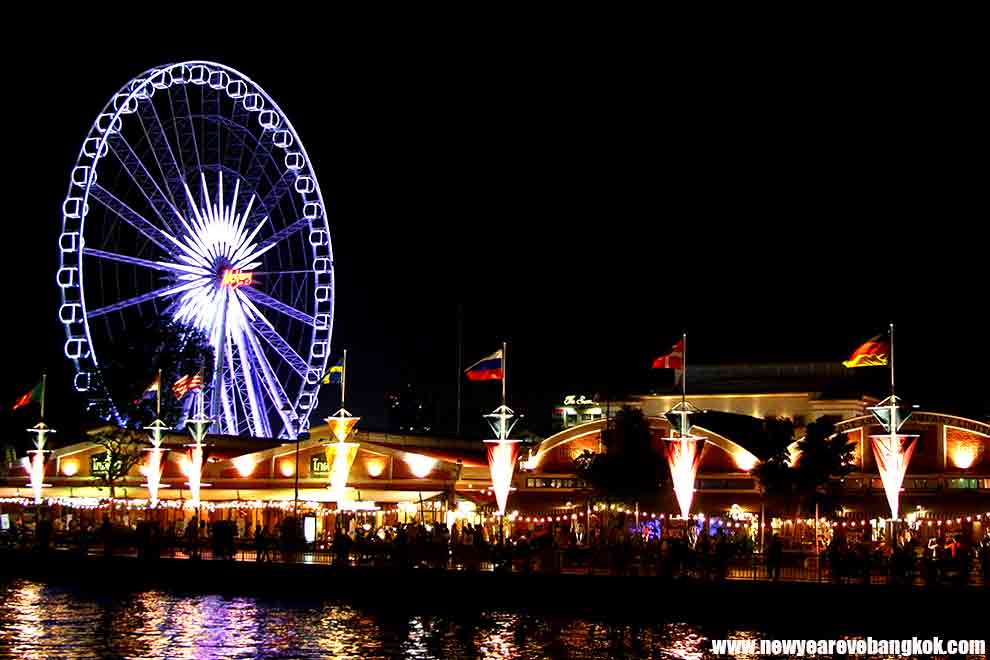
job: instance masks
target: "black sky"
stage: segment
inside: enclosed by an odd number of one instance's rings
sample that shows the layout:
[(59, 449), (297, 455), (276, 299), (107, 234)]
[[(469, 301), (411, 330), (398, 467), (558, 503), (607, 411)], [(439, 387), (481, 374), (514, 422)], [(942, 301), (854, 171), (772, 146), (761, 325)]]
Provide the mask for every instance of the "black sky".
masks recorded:
[[(54, 422), (71, 407), (54, 278), (60, 205), (80, 142), (99, 109), (121, 84), (152, 65), (192, 58), (220, 60), (252, 77), (279, 103), (306, 144), (328, 204), (336, 263), (335, 349), (349, 347), (349, 407), (372, 427), (383, 424), (384, 394), (410, 383), (436, 398), (443, 429), (454, 426), (457, 304), (464, 304), (464, 359), (467, 364), (510, 341), (510, 403), (527, 414), (538, 431), (548, 426), (551, 406), (565, 393), (619, 393), (648, 385), (650, 360), (667, 349), (686, 324), (691, 336), (691, 358), (699, 363), (840, 360), (893, 319), (897, 324), (902, 394), (923, 406), (990, 415), (988, 390), (985, 107), (963, 64), (841, 52), (837, 46), (811, 53), (742, 43), (721, 49), (697, 43), (679, 53), (652, 39), (527, 33), (526, 38), (401, 37), (367, 27), (345, 45), (331, 37), (306, 47), (266, 44), (218, 46), (211, 40), (177, 46), (153, 37), (120, 49), (106, 43), (91, 54), (53, 47), (8, 69), (7, 140), (8, 364), (0, 389), (5, 402), (31, 387), (43, 367), (50, 372)], [(467, 428), (477, 430), (477, 413), (496, 404), (496, 386), (464, 384)], [(332, 394), (325, 392), (319, 413), (330, 413)], [(18, 429), (27, 417), (5, 422)]]

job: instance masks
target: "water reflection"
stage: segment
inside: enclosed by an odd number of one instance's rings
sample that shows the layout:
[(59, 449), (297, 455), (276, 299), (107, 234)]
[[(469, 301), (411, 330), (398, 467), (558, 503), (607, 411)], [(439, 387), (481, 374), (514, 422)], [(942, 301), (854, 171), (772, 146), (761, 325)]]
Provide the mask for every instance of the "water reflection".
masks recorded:
[(410, 615), (397, 604), (382, 611), (369, 612), (345, 605), (316, 601), (280, 600), (177, 594), (160, 590), (111, 596), (17, 580), (0, 586), (0, 658), (77, 660), (82, 658), (189, 659), (331, 658), (335, 659), (454, 658), (504, 660), (512, 658), (566, 660), (598, 658), (700, 660), (713, 657), (708, 651), (709, 638), (759, 639), (764, 634), (759, 631), (679, 623), (642, 624), (540, 616), (503, 612), (490, 613), (466, 612), (453, 616)]

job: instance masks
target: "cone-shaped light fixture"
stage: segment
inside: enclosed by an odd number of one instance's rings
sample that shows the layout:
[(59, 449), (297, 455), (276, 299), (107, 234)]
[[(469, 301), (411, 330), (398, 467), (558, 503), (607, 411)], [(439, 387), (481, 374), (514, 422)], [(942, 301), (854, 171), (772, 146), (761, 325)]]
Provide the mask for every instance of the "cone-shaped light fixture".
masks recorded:
[(34, 498), (35, 504), (40, 504), (42, 499), (42, 490), (48, 485), (43, 483), (46, 463), (46, 452), (45, 447), (47, 435), (55, 432), (42, 422), (27, 430), (35, 435), (35, 449), (28, 452), (30, 456), (29, 471), (29, 482)]
[(196, 415), (186, 421), (194, 440), (192, 444), (188, 445), (190, 448), (187, 479), (187, 484), (190, 490), (190, 503), (194, 508), (198, 508), (200, 504), (200, 496), (201, 488), (209, 485), (202, 482), (202, 474), (204, 459), (205, 439), (208, 430), (214, 421), (205, 415), (203, 392), (199, 390), (197, 394), (198, 398)]
[(162, 448), (162, 434), (169, 429), (160, 419), (156, 419), (153, 423), (144, 428), (152, 433), (149, 437), (152, 446), (146, 450), (148, 454), (148, 459), (145, 466), (147, 484), (142, 484), (147, 488), (149, 496), (149, 503), (153, 506), (157, 506), (159, 499), (159, 489), (168, 485), (161, 483), (162, 467), (162, 457), (167, 450)]
[(343, 406), (337, 413), (325, 419), (335, 440), (324, 446), (329, 468), (329, 486), (332, 498), (341, 508), (346, 499), (346, 490), (349, 473), (357, 454), (359, 443), (345, 441), (356, 426), (360, 419), (351, 415)]

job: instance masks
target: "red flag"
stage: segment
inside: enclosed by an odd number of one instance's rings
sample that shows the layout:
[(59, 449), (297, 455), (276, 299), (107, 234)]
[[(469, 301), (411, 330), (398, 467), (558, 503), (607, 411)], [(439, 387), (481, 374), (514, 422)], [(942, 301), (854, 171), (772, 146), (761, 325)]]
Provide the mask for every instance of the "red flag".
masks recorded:
[(652, 369), (675, 369), (675, 382), (679, 382), (683, 371), (683, 358), (684, 340), (682, 337), (672, 348), (671, 352), (655, 359), (652, 365)]

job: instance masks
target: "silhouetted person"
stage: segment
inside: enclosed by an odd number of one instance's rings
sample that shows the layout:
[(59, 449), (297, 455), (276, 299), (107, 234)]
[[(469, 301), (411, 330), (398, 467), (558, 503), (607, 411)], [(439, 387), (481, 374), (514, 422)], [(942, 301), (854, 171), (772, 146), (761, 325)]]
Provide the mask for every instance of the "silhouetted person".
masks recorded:
[(48, 550), (51, 543), (52, 533), (52, 523), (47, 519), (43, 519), (38, 522), (37, 531), (38, 549), (40, 553), (45, 554)]
[(108, 557), (112, 554), (113, 544), (113, 529), (112, 525), (107, 517), (104, 517), (100, 530), (100, 534), (104, 545), (104, 556)]
[(771, 539), (767, 552), (766, 562), (767, 566), (768, 578), (775, 581), (779, 578), (780, 565), (782, 558), (783, 547), (779, 535), (775, 533)]

